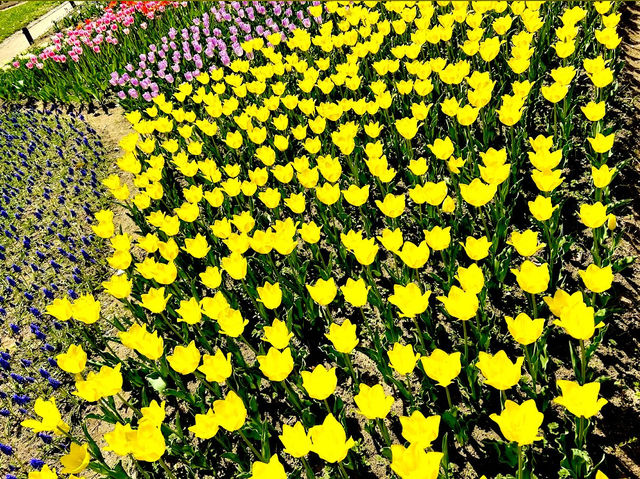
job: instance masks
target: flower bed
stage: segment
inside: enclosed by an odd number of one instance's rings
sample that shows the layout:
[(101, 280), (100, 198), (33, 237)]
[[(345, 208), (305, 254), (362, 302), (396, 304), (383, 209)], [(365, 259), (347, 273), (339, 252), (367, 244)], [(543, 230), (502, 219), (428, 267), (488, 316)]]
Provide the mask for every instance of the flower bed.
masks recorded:
[[(21, 421), (27, 419), (37, 397), (57, 398), (64, 411), (68, 412), (75, 401), (68, 402), (71, 381), (58, 369), (57, 356), (73, 342), (86, 341), (86, 333), (54, 320), (46, 312), (47, 306), (57, 295), (64, 294), (77, 299), (79, 308), (88, 303), (82, 301), (82, 295), (98, 287), (107, 270), (100, 258), (104, 255), (104, 246), (97, 241), (89, 225), (95, 213), (110, 204), (100, 183), (108, 167), (102, 142), (83, 117), (76, 118), (56, 110), (44, 111), (26, 108), (10, 108), (5, 106), (6, 112), (0, 121), (0, 170), (2, 186), (0, 213), (0, 248), (2, 288), (0, 302), (0, 427), (4, 433), (0, 436), (0, 473), (10, 474), (24, 469), (25, 463), (40, 464), (51, 451), (58, 451), (59, 445), (50, 432), (40, 432), (34, 440), (28, 435), (19, 440), (16, 436)], [(97, 347), (102, 341), (96, 338), (92, 346)]]
[[(111, 2), (98, 9), (97, 15), (72, 28), (56, 32), (52, 37), (50, 44), (13, 61), (11, 67), (1, 72), (0, 98), (12, 100), (34, 98), (49, 101), (102, 101), (109, 92), (108, 76), (115, 66), (128, 63), (157, 39), (157, 34), (199, 13), (203, 8), (200, 2)], [(171, 15), (165, 15), (167, 9), (171, 10)]]
[[(62, 462), (67, 473), (80, 473), (87, 467), (112, 478), (135, 474), (163, 477), (479, 477), (604, 477), (611, 468), (592, 439), (609, 405), (599, 388), (608, 383), (597, 363), (609, 323), (615, 318), (615, 277), (629, 262), (615, 250), (621, 238), (616, 216), (623, 199), (613, 197), (610, 186), (623, 167), (616, 141), (617, 119), (610, 108), (620, 70), (617, 4), (540, 2), (332, 3), (305, 6), (309, 22), (283, 38), (279, 31), (242, 41), (242, 58), (204, 55), (201, 67), (181, 54), (172, 59), (185, 81), (167, 73), (168, 63), (149, 75), (151, 95), (129, 94), (127, 118), (137, 132), (122, 139), (121, 173), (106, 182), (137, 228), (122, 233), (111, 209), (97, 213), (93, 232), (108, 241), (113, 275), (102, 286), (131, 313), (126, 317), (78, 313), (77, 300), (60, 294), (48, 310), (57, 319), (116, 328), (119, 336), (109, 341), (118, 353), (90, 350), (87, 359), (71, 347), (62, 368), (76, 377), (74, 395), (96, 406), (107, 434), (93, 434), (72, 423), (59, 425), (74, 441)], [(64, 419), (42, 397), (43, 424)]]

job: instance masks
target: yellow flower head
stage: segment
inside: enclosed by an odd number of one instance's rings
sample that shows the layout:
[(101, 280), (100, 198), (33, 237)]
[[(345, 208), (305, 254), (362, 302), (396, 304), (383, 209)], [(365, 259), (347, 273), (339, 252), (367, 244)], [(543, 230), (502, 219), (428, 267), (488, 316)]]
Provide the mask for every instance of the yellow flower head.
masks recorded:
[(516, 231), (512, 232), (510, 240), (506, 242), (515, 248), (519, 255), (526, 257), (534, 255), (547, 244), (543, 243), (538, 243), (538, 233), (528, 229), (521, 233)]
[(402, 428), (402, 437), (410, 443), (418, 445), (423, 449), (431, 447), (432, 442), (438, 437), (441, 416), (437, 415), (425, 417), (420, 411), (416, 410), (409, 416), (403, 416), (399, 417)]
[(451, 227), (442, 228), (439, 226), (435, 226), (430, 230), (423, 230), (427, 244), (435, 251), (444, 250), (449, 246), (451, 239), (450, 231)]
[(85, 324), (93, 324), (100, 318), (101, 303), (94, 298), (92, 294), (86, 294), (81, 296), (73, 302), (72, 309), (72, 318)]
[(408, 140), (413, 139), (417, 133), (418, 129), (418, 120), (415, 118), (402, 118), (395, 121), (396, 128), (402, 137)]
[(394, 294), (389, 296), (388, 301), (399, 308), (401, 317), (414, 317), (424, 312), (428, 307), (431, 291), (427, 291), (423, 294), (416, 283), (412, 282), (405, 286), (397, 284), (394, 285)]
[(240, 253), (236, 252), (232, 252), (230, 255), (221, 259), (221, 263), (222, 269), (228, 273), (230, 277), (236, 280), (241, 280), (245, 278), (247, 273), (247, 260)]
[(558, 205), (553, 205), (550, 197), (546, 197), (538, 195), (534, 201), (529, 201), (528, 204), (530, 212), (534, 216), (536, 220), (543, 222), (551, 218), (552, 214), (558, 207)]
[(220, 333), (234, 338), (240, 336), (243, 332), (245, 327), (248, 323), (248, 320), (244, 319), (240, 311), (230, 307), (223, 307), (217, 316), (217, 321), (220, 328)]
[(408, 478), (437, 479), (439, 473), (441, 461), (444, 453), (431, 451), (427, 453), (420, 443), (412, 443), (407, 447), (397, 444), (391, 445), (392, 461), (390, 467), (400, 478)]
[(599, 201), (593, 204), (581, 204), (579, 212), (579, 216), (582, 223), (589, 228), (600, 228), (607, 220), (608, 215), (607, 212), (607, 207)]
[(430, 251), (426, 241), (422, 241), (417, 247), (414, 243), (407, 241), (402, 245), (402, 249), (399, 251), (395, 251), (400, 257), (406, 266), (413, 269), (418, 269), (423, 267), (429, 259)]
[(460, 183), (460, 192), (464, 200), (471, 205), (476, 207), (480, 207), (492, 200), (497, 190), (496, 185), (485, 184), (480, 179), (476, 178), (469, 184)]
[(505, 319), (508, 329), (514, 340), (520, 344), (525, 345), (531, 344), (538, 340), (543, 331), (545, 322), (544, 318), (538, 318), (532, 319), (525, 313), (519, 313), (515, 319), (505, 315)]
[(615, 137), (615, 133), (612, 133), (606, 136), (599, 132), (594, 138), (587, 138), (591, 146), (596, 153), (607, 153), (613, 146), (614, 141)]
[(384, 419), (389, 413), (394, 400), (393, 396), (387, 396), (381, 384), (377, 384), (371, 387), (365, 384), (361, 384), (359, 393), (354, 396), (354, 400), (359, 409), (358, 412), (370, 420), (377, 419)]
[(335, 391), (337, 384), (336, 368), (335, 367), (327, 369), (322, 365), (318, 365), (311, 371), (303, 371), (300, 373), (302, 378), (304, 388), (310, 397), (319, 400), (323, 400), (329, 397)]
[(485, 378), (485, 383), (499, 390), (506, 390), (517, 385), (521, 377), (521, 370), (524, 357), (520, 357), (516, 359), (515, 363), (511, 363), (504, 350), (500, 350), (494, 356), (483, 351), (479, 352), (479, 360), (475, 365), (482, 373)]
[(304, 457), (310, 452), (312, 443), (301, 422), (298, 421), (292, 426), (285, 424), (282, 429), (282, 433), (279, 437), (284, 447), (284, 452), (296, 458)]
[(58, 365), (62, 370), (71, 374), (78, 374), (83, 371), (86, 366), (87, 356), (81, 345), (78, 346), (71, 344), (66, 353), (63, 353), (56, 356), (56, 361)]
[(487, 257), (492, 244), (485, 235), (477, 239), (471, 236), (468, 236), (465, 241), (465, 243), (460, 243), (463, 247), (468, 257), (474, 261), (479, 261)]
[(597, 293), (601, 293), (611, 288), (614, 277), (611, 265), (604, 267), (599, 267), (595, 264), (591, 264), (584, 270), (579, 270), (578, 272), (586, 287), (591, 291)]
[(59, 321), (67, 321), (72, 318), (73, 311), (72, 304), (70, 300), (66, 296), (63, 298), (57, 298), (53, 300), (53, 302), (46, 307), (46, 313), (51, 315)]
[(368, 301), (368, 292), (371, 288), (365, 283), (364, 279), (360, 278), (357, 280), (353, 280), (352, 278), (348, 278), (346, 284), (340, 288), (341, 291), (346, 301), (355, 307), (360, 308), (366, 305)]
[(404, 212), (405, 208), (405, 198), (404, 194), (398, 195), (394, 195), (389, 193), (384, 197), (383, 201), (377, 200), (375, 202), (376, 205), (385, 216), (392, 218), (396, 218), (400, 216)]
[(201, 234), (197, 234), (195, 238), (185, 238), (185, 245), (182, 249), (195, 258), (204, 258), (210, 250), (210, 246), (209, 246), (205, 237)]
[(390, 362), (391, 367), (399, 374), (404, 376), (411, 373), (415, 368), (420, 355), (414, 352), (412, 344), (406, 345), (396, 342), (394, 344), (392, 349), (387, 352)]
[(179, 373), (184, 375), (193, 373), (200, 362), (201, 356), (195, 344), (195, 341), (191, 341), (187, 346), (178, 345), (173, 349), (173, 354), (167, 356), (167, 360), (172, 369)]
[(447, 296), (438, 296), (437, 299), (442, 302), (448, 314), (460, 320), (466, 321), (474, 317), (479, 307), (479, 302), (476, 294), (472, 292), (464, 290), (456, 286), (452, 286)]
[(242, 400), (235, 392), (231, 391), (227, 395), (225, 399), (218, 400), (214, 401), (213, 406), (214, 414), (220, 426), (229, 431), (235, 431), (241, 428), (245, 423), (247, 415), (247, 411)]
[(314, 452), (321, 458), (330, 463), (340, 462), (346, 457), (348, 452), (355, 444), (352, 438), (347, 438), (344, 428), (335, 418), (331, 413), (325, 419), (321, 425), (313, 426), (309, 431), (309, 436), (312, 444), (311, 449)]
[(286, 348), (289, 344), (290, 339), (293, 337), (293, 333), (290, 333), (285, 322), (275, 318), (271, 326), (263, 326), (264, 336), (263, 340), (269, 343), (274, 347), (281, 350)]
[(329, 329), (329, 333), (325, 335), (331, 342), (336, 350), (344, 354), (350, 354), (359, 342), (356, 333), (356, 325), (353, 324), (347, 319), (340, 325), (332, 323)]
[(62, 457), (60, 461), (63, 467), (62, 473), (67, 474), (76, 474), (81, 472), (86, 469), (89, 464), (91, 457), (88, 451), (88, 444), (80, 445), (75, 443), (71, 443), (69, 453)]
[(437, 159), (445, 160), (452, 156), (454, 152), (454, 145), (449, 137), (445, 137), (444, 139), (435, 139), (433, 144), (429, 144), (428, 147)]
[(436, 382), (440, 386), (445, 387), (451, 384), (461, 371), (460, 352), (455, 352), (448, 355), (444, 350), (436, 349), (428, 356), (422, 356), (421, 362), (427, 376)]
[(251, 469), (251, 474), (248, 479), (287, 479), (287, 475), (284, 468), (277, 455), (273, 455), (268, 462), (253, 462)]
[(269, 380), (277, 382), (282, 381), (287, 378), (293, 369), (294, 364), (290, 348), (286, 348), (282, 352), (272, 346), (268, 351), (266, 355), (261, 355), (257, 357), (260, 369), (262, 372)]
[(22, 426), (32, 429), (34, 433), (45, 432), (53, 432), (57, 435), (62, 435), (68, 432), (70, 428), (66, 423), (62, 421), (62, 416), (56, 405), (55, 399), (53, 397), (47, 401), (41, 398), (37, 398), (34, 405), (34, 412), (43, 419), (40, 421), (33, 419), (28, 419), (21, 422)]
[(603, 322), (596, 325), (594, 307), (587, 307), (582, 301), (574, 303), (571, 307), (564, 308), (561, 313), (560, 319), (553, 323), (563, 328), (567, 334), (578, 340), (587, 340), (591, 338), (595, 332), (596, 328), (603, 327)]
[(481, 292), (484, 286), (484, 276), (481, 268), (475, 262), (466, 268), (459, 266), (455, 277), (458, 281), (465, 292), (472, 293), (477, 295)]
[(326, 306), (332, 302), (337, 293), (337, 287), (333, 278), (326, 280), (319, 278), (314, 285), (306, 285), (306, 287), (314, 301), (322, 306)]
[(207, 414), (195, 414), (195, 425), (189, 427), (189, 431), (193, 433), (197, 438), (204, 439), (209, 439), (215, 436), (219, 429), (218, 421), (212, 409), (210, 407), (206, 413)]
[(282, 298), (282, 292), (279, 283), (273, 283), (265, 282), (265, 284), (256, 288), (259, 296), (260, 297), (256, 300), (260, 302), (268, 309), (275, 309), (281, 304)]
[(369, 194), (369, 185), (366, 185), (360, 188), (353, 184), (346, 190), (342, 190), (342, 193), (346, 201), (350, 204), (357, 207), (362, 206), (367, 201)]
[(538, 266), (526, 259), (522, 264), (520, 270), (512, 269), (510, 270), (516, 277), (518, 284), (523, 291), (532, 294), (540, 294), (547, 290), (550, 279), (549, 268), (546, 263)]
[(553, 400), (554, 402), (563, 406), (571, 413), (578, 417), (590, 418), (598, 413), (602, 407), (609, 402), (603, 398), (598, 398), (600, 387), (600, 383), (596, 382), (592, 382), (581, 385), (577, 381), (558, 380), (557, 384), (561, 390), (562, 395)]
[(544, 418), (542, 413), (538, 411), (534, 400), (530, 399), (519, 405), (509, 399), (505, 403), (505, 407), (501, 414), (491, 414), (490, 418), (498, 424), (503, 435), (509, 441), (517, 442), (519, 446), (528, 445), (543, 438), (538, 436), (538, 431), (542, 423)]

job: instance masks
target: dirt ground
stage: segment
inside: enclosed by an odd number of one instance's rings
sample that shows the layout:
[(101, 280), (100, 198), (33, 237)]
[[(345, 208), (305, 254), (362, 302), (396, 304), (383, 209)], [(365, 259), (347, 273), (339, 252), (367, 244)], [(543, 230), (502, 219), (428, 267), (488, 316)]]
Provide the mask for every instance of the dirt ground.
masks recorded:
[(606, 334), (606, 339), (598, 355), (602, 372), (609, 380), (603, 384), (602, 396), (609, 398), (610, 404), (603, 410), (604, 418), (600, 423), (602, 430), (596, 432), (593, 444), (615, 458), (614, 470), (608, 469), (609, 477), (628, 478), (640, 478), (640, 340), (640, 265), (638, 259), (640, 255), (640, 141), (638, 136), (640, 127), (640, 2), (626, 2), (621, 9), (622, 17), (619, 31), (623, 39), (621, 46), (625, 61), (618, 100), (617, 111), (622, 117), (626, 132), (620, 139), (624, 154), (621, 159), (631, 158), (630, 163), (615, 182), (614, 193), (617, 198), (628, 198), (632, 200), (619, 216), (619, 223), (625, 231), (619, 249), (620, 256), (636, 256), (636, 261), (619, 275), (614, 294), (619, 299), (613, 307), (620, 308), (620, 313), (615, 315)]

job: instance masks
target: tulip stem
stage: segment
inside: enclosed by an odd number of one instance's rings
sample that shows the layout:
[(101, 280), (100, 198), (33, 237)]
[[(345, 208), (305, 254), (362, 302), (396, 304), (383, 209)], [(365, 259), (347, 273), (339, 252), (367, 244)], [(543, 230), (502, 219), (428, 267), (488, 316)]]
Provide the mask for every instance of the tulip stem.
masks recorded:
[(347, 365), (354, 382), (354, 386), (357, 382), (355, 371), (350, 357), (348, 354), (344, 354)]
[(517, 479), (522, 479), (523, 475), (523, 459), (522, 446), (518, 444), (518, 470)]
[(315, 476), (307, 460), (303, 455), (300, 459), (305, 469), (306, 473), (308, 479), (313, 479), (316, 477)]
[(446, 387), (445, 385), (445, 390), (448, 403), (450, 411), (452, 408), (453, 410), (453, 407), (450, 392), (447, 385)]
[(285, 390), (285, 391), (291, 400), (294, 404), (295, 407), (301, 412), (303, 408), (296, 393), (292, 390), (288, 383), (286, 379), (282, 381), (282, 383)]
[(382, 435), (388, 447), (389, 446), (391, 445), (391, 440), (389, 432), (385, 423), (384, 424), (384, 419), (380, 418), (375, 419), (377, 422)]
[(581, 374), (582, 384), (586, 384), (586, 361), (587, 363), (586, 356), (586, 350), (584, 342), (581, 338), (580, 342), (581, 362)]
[(333, 414), (332, 410), (331, 409), (326, 398), (323, 401), (326, 408), (329, 414)]
[(531, 319), (536, 319), (538, 316), (538, 311), (536, 299), (534, 294), (530, 293), (531, 303), (532, 301), (532, 306), (533, 318)]
[(423, 333), (418, 322), (417, 316), (413, 316), (412, 319), (416, 328), (419, 341), (422, 349), (425, 353), (427, 352), (424, 341), (423, 334)]
[(266, 462), (262, 454), (260, 454), (257, 450), (251, 443), (244, 434), (240, 428), (238, 431), (241, 437), (253, 453), (260, 461), (265, 462)]
[(468, 356), (468, 336), (467, 332), (466, 321), (462, 321), (463, 328), (463, 332), (464, 352), (464, 357), (466, 363)]
[(340, 472), (341, 477), (344, 479), (349, 479), (347, 474), (341, 462), (338, 462), (338, 468)]
[(168, 467), (163, 458), (161, 457), (158, 461), (158, 462), (169, 478), (170, 479), (176, 479), (175, 475), (172, 472)]
[(537, 366), (534, 366), (531, 356), (528, 349), (528, 345), (524, 345), (523, 347), (525, 355), (526, 361), (529, 367), (529, 372), (531, 376), (532, 380), (532, 384), (534, 395), (538, 396), (537, 395)]

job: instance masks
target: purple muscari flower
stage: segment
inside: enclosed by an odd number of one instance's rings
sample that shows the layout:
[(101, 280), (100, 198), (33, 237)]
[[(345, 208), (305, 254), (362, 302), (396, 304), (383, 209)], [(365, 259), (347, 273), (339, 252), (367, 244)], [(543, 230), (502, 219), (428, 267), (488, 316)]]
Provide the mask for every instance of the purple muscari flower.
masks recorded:
[(21, 406), (25, 405), (31, 401), (31, 398), (27, 395), (22, 395), (14, 394), (12, 397), (12, 401), (17, 404)]
[(29, 463), (31, 467), (35, 468), (33, 469), (41, 470), (44, 465), (45, 465), (44, 461), (37, 459), (33, 458), (35, 459), (30, 459)]
[(0, 443), (0, 452), (1, 452), (6, 455), (9, 456), (13, 455), (13, 449), (11, 446), (4, 444)]
[(50, 377), (47, 379), (49, 383), (54, 390), (57, 390), (62, 384), (61, 382), (52, 377)]
[(11, 373), (10, 376), (13, 380), (20, 384), (24, 384), (27, 382), (26, 378), (20, 375), (15, 373)]
[(38, 437), (46, 444), (51, 444), (52, 442), (53, 437), (51, 435), (41, 432), (40, 432), (35, 435)]

